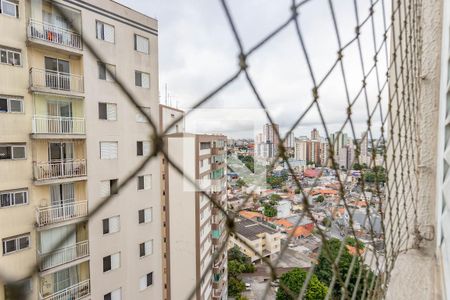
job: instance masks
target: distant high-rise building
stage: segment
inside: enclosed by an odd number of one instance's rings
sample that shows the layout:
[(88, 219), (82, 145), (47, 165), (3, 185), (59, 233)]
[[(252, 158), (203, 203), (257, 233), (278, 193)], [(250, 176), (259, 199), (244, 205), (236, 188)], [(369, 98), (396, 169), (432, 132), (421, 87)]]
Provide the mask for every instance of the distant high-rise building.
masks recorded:
[(368, 163), (370, 160), (370, 158), (368, 154), (368, 132), (366, 131), (361, 134), (360, 151), (360, 162), (368, 164)]
[(319, 132), (315, 127), (311, 132), (311, 140), (320, 140), (320, 136)]
[(284, 147), (287, 148), (295, 148), (295, 137), (293, 132), (290, 132), (286, 137), (284, 144)]
[(308, 138), (306, 137), (295, 138), (295, 149), (294, 156), (296, 160), (300, 160), (307, 161), (308, 159)]

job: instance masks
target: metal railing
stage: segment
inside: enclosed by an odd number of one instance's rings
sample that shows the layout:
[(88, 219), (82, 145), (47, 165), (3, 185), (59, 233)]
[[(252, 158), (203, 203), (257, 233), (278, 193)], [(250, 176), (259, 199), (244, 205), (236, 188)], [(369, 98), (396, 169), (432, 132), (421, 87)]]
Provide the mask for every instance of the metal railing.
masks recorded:
[(89, 243), (87, 240), (62, 248), (61, 248), (49, 253), (44, 253), (42, 254), (38, 252), (40, 259), (40, 267), (41, 271), (43, 271), (65, 264), (87, 256), (89, 255)]
[(27, 30), (28, 38), (41, 40), (49, 43), (67, 47), (74, 48), (80, 50), (82, 49), (82, 39), (81, 35), (73, 31), (48, 23), (40, 21), (33, 19), (29, 19)]
[(40, 207), (36, 208), (36, 218), (38, 227), (50, 225), (55, 223), (62, 222), (78, 218), (87, 216), (88, 212), (88, 205), (87, 201), (77, 201), (70, 203), (65, 203), (61, 205), (55, 205), (44, 207)]
[(47, 70), (35, 68), (30, 68), (30, 88), (40, 88), (67, 92), (84, 93), (84, 83), (83, 76), (74, 74), (55, 71), (51, 70)]
[(85, 118), (71, 117), (53, 116), (47, 115), (33, 115), (32, 131), (33, 133), (42, 134), (85, 134)]
[(53, 161), (49, 161), (33, 162), (34, 170), (34, 176), (35, 180), (41, 180), (60, 179), (65, 178), (85, 176), (87, 175), (86, 160), (84, 159), (73, 160)]
[(73, 300), (80, 299), (89, 295), (90, 293), (90, 279), (83, 281), (62, 290), (46, 296), (41, 295), (40, 293), (40, 300)]

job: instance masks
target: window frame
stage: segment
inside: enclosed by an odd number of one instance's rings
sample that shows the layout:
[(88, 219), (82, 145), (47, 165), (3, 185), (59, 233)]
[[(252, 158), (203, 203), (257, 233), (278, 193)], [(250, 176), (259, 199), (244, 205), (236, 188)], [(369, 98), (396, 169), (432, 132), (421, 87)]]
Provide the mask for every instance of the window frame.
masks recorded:
[[(100, 141), (99, 144), (100, 160), (118, 160), (119, 153), (118, 152), (119, 150), (118, 145), (118, 141)], [(109, 158), (102, 158), (102, 144), (106, 144), (104, 143), (115, 144), (116, 146), (116, 152), (115, 159), (113, 156), (109, 156)], [(112, 157), (114, 158), (111, 158)]]
[[(152, 174), (143, 174), (145, 175), (141, 175), (137, 176), (137, 190), (140, 191), (151, 190), (152, 188)], [(146, 187), (146, 178), (148, 178), (148, 184)], [(142, 179), (142, 188), (140, 188), (140, 185)]]
[[(0, 0), (0, 14), (10, 17), (18, 19), (19, 17), (19, 7), (18, 3), (12, 2), (13, 1), (4, 0)], [(15, 8), (14, 16), (13, 16), (9, 14), (4, 13), (3, 4), (3, 3), (7, 3), (13, 5)]]
[[(11, 158), (1, 159), (0, 157), (0, 161), (7, 160), (26, 160), (27, 158), (27, 153), (26, 144), (0, 144), (0, 147), (9, 147), (10, 149)], [(24, 148), (24, 157), (22, 158), (15, 158), (14, 155), (14, 148)]]
[[(1, 111), (0, 109), (0, 114), (4, 113), (19, 114), (24, 114), (25, 112), (24, 106), (24, 102), (23, 98), (19, 97), (13, 97), (2, 95), (0, 95), (0, 99), (2, 99), (6, 100), (6, 104), (7, 106), (6, 111)], [(21, 110), (20, 112), (15, 111), (11, 111), (11, 101), (18, 101), (20, 102)]]
[[(144, 72), (137, 70), (135, 70), (135, 86), (138, 87), (145, 89), (150, 89), (151, 84), (150, 81), (151, 80), (150, 73)], [(144, 74), (147, 75), (148, 75), (148, 86), (143, 86), (143, 81), (142, 79)], [(136, 76), (139, 74), (140, 76), (140, 85), (138, 85), (137, 78)]]
[[(105, 235), (109, 235), (114, 234), (120, 232), (121, 227), (120, 220), (120, 215), (115, 215), (117, 216), (113, 216), (102, 219), (102, 234)], [(119, 220), (118, 221), (117, 231), (112, 231), (111, 228), (111, 219), (116, 218)], [(108, 224), (107, 226), (108, 232), (105, 232), (105, 222), (106, 220)]]
[[(23, 189), (10, 190), (0, 191), (0, 209), (10, 208), (13, 207), (29, 205), (29, 201), (28, 188), (21, 188)], [(24, 196), (25, 200), (24, 202), (20, 204), (16, 204), (16, 195), (17, 193), (21, 193), (26, 196), (25, 197)], [(1, 199), (2, 195), (9, 195), (9, 203), (11, 203), (11, 205), (7, 205), (3, 206), (2, 205)]]
[[(153, 207), (148, 207), (146, 208), (145, 208), (138, 210), (138, 224), (141, 225), (145, 224), (152, 223), (153, 219)], [(146, 220), (145, 215), (146, 217), (145, 211), (148, 210), (150, 211), (150, 220)], [(143, 215), (143, 222), (141, 222), (141, 217), (141, 211)]]
[[(115, 44), (116, 39), (115, 38), (115, 26), (113, 25), (100, 20), (96, 20), (96, 24), (95, 28), (96, 34), (96, 39), (99, 40), (107, 42), (113, 44)], [(112, 27), (113, 31), (113, 41), (106, 40), (105, 37), (105, 25)], [(102, 25), (101, 31), (102, 37), (99, 37), (98, 26), (98, 25)]]
[[(104, 257), (103, 256), (102, 263), (102, 269), (103, 273), (105, 273), (113, 271), (119, 269), (121, 266), (121, 256), (120, 252), (116, 252), (116, 253), (111, 254)], [(113, 261), (112, 257), (115, 255), (118, 255), (118, 263), (117, 267), (113, 268)], [(105, 270), (105, 259), (108, 259), (109, 257), (109, 269)]]
[[(98, 102), (98, 116), (99, 120), (106, 121), (117, 121), (118, 117), (117, 103), (107, 102)], [(111, 106), (115, 106), (115, 119), (108, 119), (108, 107), (110, 107)], [(101, 118), (100, 104), (101, 105), (105, 105), (105, 117), (107, 118)]]
[[(98, 71), (98, 79), (101, 80), (108, 82), (115, 82), (115, 79), (112, 77), (111, 77), (110, 73), (113, 73), (115, 78), (116, 75), (116, 65), (115, 65), (100, 61), (97, 61)], [(101, 75), (100, 69), (101, 67), (104, 68), (105, 78), (102, 78)]]
[[(134, 36), (134, 49), (135, 51), (143, 54), (148, 55), (150, 54), (150, 39), (146, 37), (135, 33)], [(141, 51), (138, 48), (138, 38), (141, 38), (146, 40), (147, 42), (147, 52)]]
[[(20, 49), (12, 49), (0, 46), (0, 64), (12, 66), (16, 66), (21, 67), (23, 66), (22, 53)], [(9, 54), (12, 54), (13, 61), (14, 59), (15, 54), (18, 54), (19, 56), (20, 63), (18, 64), (8, 62), (9, 56)], [(2, 62), (1, 59), (1, 53), (2, 51), (6, 52), (6, 62)]]
[[(16, 235), (18, 236), (7, 237), (3, 239), (2, 240), (2, 252), (3, 256), (9, 255), (29, 249), (31, 249), (31, 237), (30, 233), (25, 233), (27, 234)], [(15, 249), (12, 251), (6, 252), (7, 248), (6, 247), (6, 243), (14, 240), (15, 244)], [(20, 239), (23, 239), (21, 238), (26, 238), (28, 239), (28, 243), (27, 247), (23, 248), (20, 248)]]
[[(144, 275), (139, 278), (139, 291), (143, 291), (147, 289), (148, 288), (153, 285), (153, 272), (150, 272)], [(145, 279), (145, 287), (141, 287), (141, 281), (142, 283)], [(150, 279), (150, 284), (149, 282)]]
[[(154, 240), (152, 239), (143, 242), (139, 244), (139, 258), (141, 259), (151, 255), (154, 253)], [(147, 253), (146, 250), (146, 244), (149, 243), (150, 243), (151, 247), (151, 252)], [(144, 253), (142, 256), (141, 253), (142, 247), (143, 245)]]

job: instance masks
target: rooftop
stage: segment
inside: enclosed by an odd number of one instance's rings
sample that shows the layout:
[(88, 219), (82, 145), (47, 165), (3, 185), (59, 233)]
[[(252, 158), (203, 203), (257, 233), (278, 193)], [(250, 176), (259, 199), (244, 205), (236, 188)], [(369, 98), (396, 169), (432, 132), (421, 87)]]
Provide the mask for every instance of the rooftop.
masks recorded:
[(278, 232), (277, 231), (252, 220), (244, 218), (236, 218), (235, 221), (235, 231), (239, 234), (250, 240), (255, 240), (259, 239), (258, 235), (264, 233), (270, 234), (274, 234)]

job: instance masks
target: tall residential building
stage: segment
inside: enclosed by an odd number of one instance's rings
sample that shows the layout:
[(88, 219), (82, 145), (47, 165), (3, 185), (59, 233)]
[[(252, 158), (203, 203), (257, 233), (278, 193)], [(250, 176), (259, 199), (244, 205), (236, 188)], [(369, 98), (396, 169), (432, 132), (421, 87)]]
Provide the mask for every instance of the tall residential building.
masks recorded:
[(167, 273), (166, 298), (171, 299), (186, 299), (196, 286), (200, 287), (194, 293), (194, 299), (227, 299), (227, 257), (225, 244), (226, 238), (226, 217), (218, 207), (214, 205), (201, 191), (196, 189), (183, 175), (196, 181), (203, 191), (207, 193), (225, 210), (227, 206), (226, 183), (226, 137), (221, 135), (200, 135), (176, 133), (165, 137), (166, 150), (170, 158), (183, 170), (184, 174), (179, 174), (173, 166), (165, 162), (164, 167), (164, 176), (165, 202), (164, 209), (166, 217), (165, 224), (167, 251), (165, 268)]
[(308, 154), (308, 138), (306, 137), (300, 137), (295, 139), (295, 151), (294, 156), (296, 160), (302, 160), (306, 162), (308, 159), (307, 152)]
[[(0, 236), (2, 240), (2, 256), (0, 260), (0, 269), (12, 279), (21, 282), (32, 299), (162, 299), (162, 268), (159, 187), (160, 164), (156, 159), (143, 169), (131, 184), (117, 193), (116, 189), (132, 168), (140, 164), (151, 151), (150, 130), (145, 118), (132, 106), (110, 74), (117, 74), (132, 92), (142, 109), (158, 123), (159, 118), (158, 97), (158, 41), (157, 21), (110, 0), (72, 1), (7, 1), (1, 0), (0, 28), (5, 28), (0, 37), (0, 111), (4, 112), (0, 119), (0, 176)], [(109, 194), (115, 194), (108, 204), (87, 220), (88, 214)], [(84, 46), (83, 39), (89, 40), (91, 45), (105, 61), (101, 62)], [(0, 283), (0, 298), (10, 298), (10, 287)], [(37, 275), (27, 279), (27, 274), (37, 262), (39, 269)], [(57, 242), (67, 235), (62, 245)]]
[(315, 127), (311, 132), (311, 140), (320, 140), (320, 136), (319, 132)]
[(284, 144), (284, 147), (288, 149), (292, 149), (295, 148), (295, 137), (293, 132), (290, 132), (286, 137)]
[(361, 134), (360, 149), (360, 162), (361, 164), (364, 163), (368, 164), (370, 161), (370, 157), (368, 153), (368, 132), (366, 131)]

